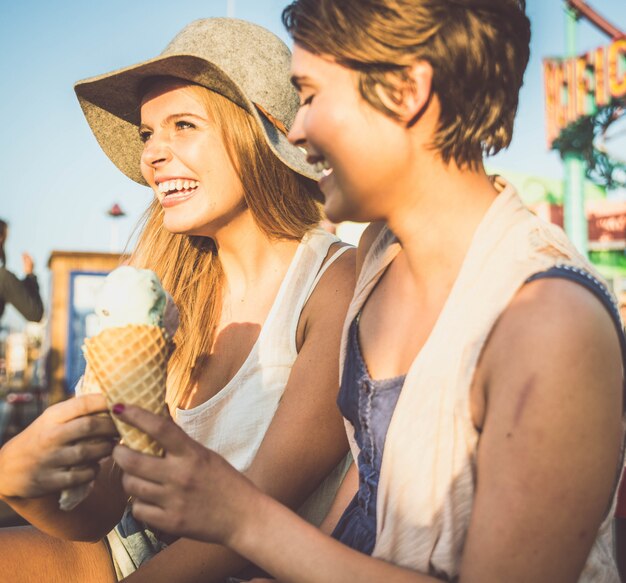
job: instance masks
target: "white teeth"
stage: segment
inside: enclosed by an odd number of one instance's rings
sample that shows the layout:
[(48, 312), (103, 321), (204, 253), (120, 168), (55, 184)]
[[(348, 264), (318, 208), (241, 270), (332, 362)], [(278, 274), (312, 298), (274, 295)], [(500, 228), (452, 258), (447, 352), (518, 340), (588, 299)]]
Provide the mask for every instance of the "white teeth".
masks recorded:
[(197, 181), (192, 180), (188, 180), (176, 179), (162, 182), (158, 184), (158, 191), (164, 194), (171, 193), (178, 191), (194, 189), (198, 187), (200, 183)]
[(333, 171), (333, 169), (331, 168), (324, 168), (322, 171), (322, 175), (325, 176), (326, 176), (330, 175)]
[[(314, 164), (314, 168), (316, 172), (321, 173), (325, 174), (323, 175), (328, 175), (332, 170), (332, 169), (328, 162), (324, 159), (322, 159)], [(327, 172), (324, 171), (329, 171)]]

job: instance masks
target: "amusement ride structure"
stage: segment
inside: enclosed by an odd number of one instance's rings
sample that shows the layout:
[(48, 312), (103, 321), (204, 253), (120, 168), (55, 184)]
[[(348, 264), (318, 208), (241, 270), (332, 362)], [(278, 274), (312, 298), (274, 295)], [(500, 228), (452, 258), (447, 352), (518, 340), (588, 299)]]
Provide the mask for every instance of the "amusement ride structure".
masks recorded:
[[(558, 151), (565, 165), (564, 212), (564, 229), (581, 252), (587, 253), (587, 225), (583, 193), (585, 178), (609, 190), (626, 186), (626, 157), (610, 151), (609, 143), (613, 137), (608, 128), (623, 117), (626, 104), (626, 34), (582, 0), (564, 0), (566, 15), (566, 58), (544, 60), (544, 74), (549, 147)], [(582, 17), (610, 39), (611, 44), (582, 55), (577, 54), (576, 39), (577, 23)]]

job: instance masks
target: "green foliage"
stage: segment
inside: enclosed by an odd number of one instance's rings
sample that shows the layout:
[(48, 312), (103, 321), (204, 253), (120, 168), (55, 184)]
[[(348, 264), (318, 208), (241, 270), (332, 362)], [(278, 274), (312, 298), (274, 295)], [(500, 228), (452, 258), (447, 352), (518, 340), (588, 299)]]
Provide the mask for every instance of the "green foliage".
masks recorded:
[(559, 136), (553, 141), (552, 149), (557, 150), (563, 159), (568, 154), (578, 154), (586, 163), (586, 176), (592, 182), (609, 190), (626, 186), (626, 164), (610, 157), (607, 153), (596, 146), (599, 137), (605, 133), (609, 126), (626, 113), (623, 103), (613, 102), (611, 104), (600, 108), (592, 115), (582, 117), (562, 130)]

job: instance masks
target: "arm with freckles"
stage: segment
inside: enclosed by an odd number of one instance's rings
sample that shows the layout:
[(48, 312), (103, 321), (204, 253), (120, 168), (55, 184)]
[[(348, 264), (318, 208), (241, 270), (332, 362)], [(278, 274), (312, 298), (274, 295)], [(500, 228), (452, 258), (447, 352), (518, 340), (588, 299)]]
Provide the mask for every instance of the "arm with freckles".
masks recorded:
[[(346, 455), (348, 447), (342, 418), (336, 404), (338, 388), (338, 359), (340, 336), (345, 313), (353, 292), (355, 265), (355, 253), (349, 250), (334, 262), (320, 280), (302, 313), (298, 336), (299, 351), (279, 406), (252, 464), (246, 472), (247, 478), (266, 494), (291, 508), (298, 508)], [(163, 583), (175, 580), (179, 583), (221, 581), (224, 577), (239, 573), (249, 562), (222, 546), (209, 544), (186, 539), (180, 539), (173, 543), (124, 580), (130, 583)], [(168, 475), (182, 475), (195, 471), (196, 467), (183, 459), (176, 460), (169, 452), (164, 463), (172, 463), (172, 468), (163, 471)], [(212, 496), (210, 485), (201, 485), (203, 498)]]
[(542, 279), (523, 287), (498, 322), (483, 353), (475, 384), (483, 393), (486, 405), (477, 457), (477, 491), (461, 568), (461, 581), (553, 582), (578, 580), (601, 523), (608, 511), (617, 474), (622, 433), (621, 416), (622, 367), (618, 337), (608, 312), (589, 291), (575, 283), (559, 279)]
[[(117, 432), (109, 416), (95, 415), (108, 410), (103, 395), (87, 395), (58, 403), (50, 407), (30, 425), (0, 449), (0, 497), (17, 512), (41, 530), (54, 536), (79, 540), (98, 540), (121, 515), (126, 499), (121, 486), (118, 472), (111, 470), (112, 462), (110, 455)], [(70, 513), (59, 509), (59, 492), (65, 488), (89, 482), (96, 478), (96, 484), (90, 497)]]

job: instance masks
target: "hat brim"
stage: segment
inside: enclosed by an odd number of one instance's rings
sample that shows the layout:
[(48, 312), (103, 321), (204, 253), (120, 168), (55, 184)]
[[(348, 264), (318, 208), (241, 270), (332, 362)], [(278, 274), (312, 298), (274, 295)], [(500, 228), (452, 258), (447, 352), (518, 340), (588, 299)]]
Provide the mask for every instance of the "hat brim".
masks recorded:
[(186, 80), (205, 87), (222, 95), (241, 107), (253, 116), (263, 131), (268, 145), (277, 157), (292, 170), (312, 180), (319, 180), (320, 176), (306, 160), (306, 152), (290, 144), (287, 138), (271, 121), (261, 114), (236, 83), (222, 70), (214, 64), (194, 55), (178, 54), (158, 57), (133, 66), (77, 82), (74, 88), (80, 104), (89, 125), (103, 151), (122, 172), (137, 183), (147, 185), (140, 171), (140, 158), (144, 147), (138, 132), (140, 121), (140, 86), (145, 79), (157, 76), (168, 76)]

